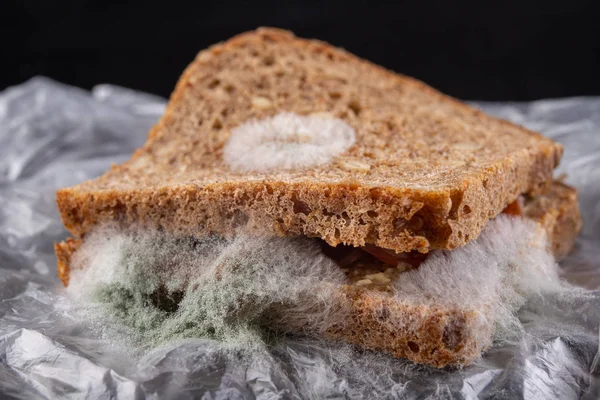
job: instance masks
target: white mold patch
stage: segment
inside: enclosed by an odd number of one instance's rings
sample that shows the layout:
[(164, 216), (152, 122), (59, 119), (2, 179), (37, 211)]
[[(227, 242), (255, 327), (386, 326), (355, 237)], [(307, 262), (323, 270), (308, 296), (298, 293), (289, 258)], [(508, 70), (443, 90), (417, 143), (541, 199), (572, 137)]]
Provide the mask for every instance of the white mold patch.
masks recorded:
[(476, 310), (492, 324), (496, 327), (496, 338), (518, 336), (523, 329), (516, 312), (530, 299), (550, 294), (556, 294), (567, 290), (566, 283), (560, 279), (558, 266), (552, 254), (548, 251), (546, 234), (542, 227), (531, 220), (501, 215), (488, 223), (480, 237), (463, 247), (450, 251), (434, 251), (419, 268), (404, 273), (395, 284), (398, 301), (408, 301), (414, 304), (422, 304), (452, 308)]
[(224, 148), (223, 157), (225, 162), (232, 170), (244, 172), (254, 171), (259, 172), (266, 172), (276, 170), (292, 170), (313, 167), (328, 164), (335, 157), (340, 155), (349, 149), (355, 142), (356, 133), (353, 128), (340, 119), (320, 114), (305, 116), (285, 112), (278, 114), (273, 117), (260, 120), (251, 120), (233, 129), (230, 137)]

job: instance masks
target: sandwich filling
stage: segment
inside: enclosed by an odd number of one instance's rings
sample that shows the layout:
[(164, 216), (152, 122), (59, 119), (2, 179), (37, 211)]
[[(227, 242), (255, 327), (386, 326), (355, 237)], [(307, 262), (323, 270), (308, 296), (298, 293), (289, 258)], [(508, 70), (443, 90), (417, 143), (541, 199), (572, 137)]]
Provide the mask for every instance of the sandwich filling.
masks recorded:
[[(401, 273), (417, 268), (426, 260), (428, 254), (416, 252), (404, 253), (397, 253), (393, 251), (368, 244), (360, 248), (340, 245), (335, 248), (321, 242), (324, 253), (335, 261), (346, 275), (351, 284), (385, 292), (392, 292), (393, 283), (398, 280)], [(524, 217), (525, 196), (519, 196), (517, 200), (507, 206), (502, 214)]]

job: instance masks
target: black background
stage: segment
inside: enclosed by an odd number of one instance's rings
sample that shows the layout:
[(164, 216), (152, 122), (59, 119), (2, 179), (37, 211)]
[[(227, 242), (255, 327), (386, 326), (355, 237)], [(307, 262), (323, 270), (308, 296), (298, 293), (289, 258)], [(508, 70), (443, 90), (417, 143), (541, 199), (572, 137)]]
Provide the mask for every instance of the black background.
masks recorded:
[(22, 82), (36, 75), (45, 75), (63, 82), (87, 88), (99, 83), (113, 83), (166, 96), (171, 92), (179, 75), (199, 50), (238, 33), (261, 25), (276, 26), (293, 30), (299, 36), (320, 38), (389, 68), (418, 78), (447, 93), (465, 99), (518, 100), (579, 95), (600, 95), (600, 1), (430, 1), (400, 2), (296, 1), (245, 2), (225, 0), (217, 2), (129, 1), (118, 4), (104, 0), (52, 1), (0, 0), (3, 18), (0, 29), (4, 50), (1, 65), (0, 89)]

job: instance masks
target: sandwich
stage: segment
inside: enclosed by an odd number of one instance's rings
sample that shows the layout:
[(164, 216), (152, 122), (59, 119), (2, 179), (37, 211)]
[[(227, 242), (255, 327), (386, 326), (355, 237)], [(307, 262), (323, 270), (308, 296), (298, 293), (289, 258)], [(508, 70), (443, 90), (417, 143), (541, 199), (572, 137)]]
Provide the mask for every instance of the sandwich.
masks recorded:
[[(269, 265), (274, 276), (283, 263), (294, 264), (306, 248), (320, 253), (313, 271), (295, 267), (290, 279), (305, 282), (307, 276), (316, 289), (299, 291), (306, 315), (317, 315), (326, 308), (331, 321), (289, 316), (299, 310), (280, 300), (261, 321), (279, 331), (320, 336), (437, 367), (471, 364), (492, 343), (500, 310), (515, 311), (523, 303), (521, 283), (511, 271), (527, 274), (545, 264), (544, 276), (556, 275), (554, 260), (567, 255), (581, 227), (576, 190), (552, 178), (562, 154), (563, 147), (537, 133), (478, 111), (412, 78), (396, 74), (322, 42), (302, 39), (280, 29), (263, 28), (237, 36), (200, 52), (181, 77), (160, 121), (150, 130), (146, 143), (125, 163), (113, 166), (103, 176), (57, 192), (57, 203), (63, 223), (73, 237), (55, 245), (59, 276), (66, 287), (76, 271), (100, 267), (88, 254), (79, 257), (88, 242), (100, 243), (95, 233), (107, 226), (138, 244), (150, 240), (187, 251), (205, 263), (194, 263), (172, 251), (160, 253), (161, 268), (142, 273), (160, 276), (152, 291), (164, 293), (174, 303), (186, 298), (183, 288), (206, 268), (214, 273), (210, 282), (217, 284), (225, 277), (246, 276), (243, 262), (226, 271), (226, 257), (208, 257), (208, 242), (220, 249), (236, 247), (238, 253), (265, 264), (272, 247), (283, 240), (294, 244), (285, 255)], [(244, 296), (238, 309), (249, 313), (257, 297)], [(535, 265), (514, 261), (528, 252), (535, 255)], [(260, 238), (251, 249), (235, 241), (247, 237)], [(189, 265), (184, 275), (170, 274), (179, 263)], [(462, 281), (471, 283), (473, 294), (456, 290)], [(514, 279), (515, 292), (506, 294), (507, 279)], [(106, 246), (89, 246), (94, 251), (108, 251)]]

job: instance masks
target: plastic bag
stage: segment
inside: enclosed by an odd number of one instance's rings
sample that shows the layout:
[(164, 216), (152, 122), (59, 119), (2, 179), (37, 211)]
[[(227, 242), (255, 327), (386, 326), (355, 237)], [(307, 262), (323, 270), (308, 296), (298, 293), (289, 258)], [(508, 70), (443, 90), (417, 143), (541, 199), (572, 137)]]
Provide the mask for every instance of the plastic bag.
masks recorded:
[(565, 279), (590, 290), (587, 300), (537, 299), (521, 310), (520, 317), (526, 333), (520, 340), (494, 347), (472, 366), (456, 370), (437, 370), (369, 352), (355, 353), (347, 346), (296, 338), (283, 338), (270, 348), (267, 357), (259, 362), (244, 362), (227, 357), (218, 351), (219, 344), (206, 339), (188, 340), (142, 353), (119, 342), (71, 312), (56, 272), (52, 243), (67, 236), (55, 207), (55, 190), (100, 175), (112, 164), (124, 161), (144, 142), (148, 131), (164, 111), (164, 99), (109, 85), (97, 86), (91, 93), (38, 77), (0, 93), (0, 344), (0, 388), (5, 398), (201, 398), (206, 399), (285, 398), (528, 398), (595, 399), (600, 397), (600, 367), (598, 361), (600, 310), (600, 98), (578, 98), (520, 103), (472, 103), (488, 112), (537, 130), (565, 145), (566, 153), (557, 173), (567, 173), (567, 182), (579, 188), (585, 226), (574, 253), (561, 263)]

